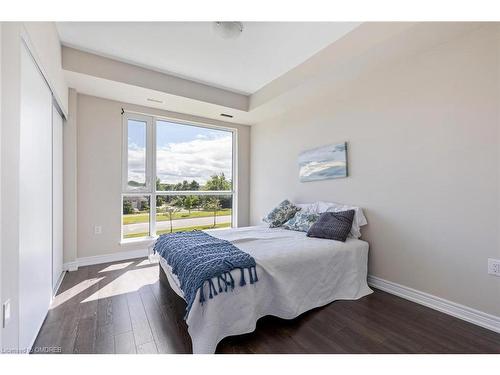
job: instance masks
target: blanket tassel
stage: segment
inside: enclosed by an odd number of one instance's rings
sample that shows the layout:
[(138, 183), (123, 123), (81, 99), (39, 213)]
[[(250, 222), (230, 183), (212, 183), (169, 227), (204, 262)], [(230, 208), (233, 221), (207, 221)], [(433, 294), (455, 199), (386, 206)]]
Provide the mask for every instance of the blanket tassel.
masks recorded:
[(230, 286), (233, 291), (234, 289), (235, 284), (234, 279), (230, 272), (227, 272), (226, 275), (228, 275), (230, 280)]
[(200, 288), (200, 302), (202, 305), (205, 301), (204, 292), (204, 287), (203, 289), (204, 284), (204, 282)]
[(241, 273), (240, 284), (238, 285), (243, 286), (247, 285), (246, 284), (244, 273), (244, 269), (242, 268), (240, 268)]
[[(212, 279), (209, 279), (209, 298), (211, 299), (214, 297), (212, 296), (217, 296), (218, 294), (215, 287), (213, 282)], [(213, 294), (212, 292), (213, 289)]]
[(217, 277), (217, 280), (219, 289), (219, 293), (221, 293), (223, 291), (221, 285), (221, 278), (223, 281), (222, 275), (221, 275)]
[(227, 281), (227, 277), (226, 273), (224, 273), (221, 275), (221, 279), (222, 279), (224, 283), (223, 282), (224, 288), (224, 292), (227, 292), (228, 283)]
[[(234, 279), (230, 272), (226, 272), (221, 275), (217, 277), (217, 281), (218, 285), (219, 293), (223, 292), (227, 292), (229, 286), (233, 291), (235, 283)], [(249, 276), (249, 280), (250, 284), (255, 284), (258, 280), (256, 267), (248, 267)], [(207, 282), (209, 287), (209, 294), (208, 298), (212, 299), (213, 297), (218, 295), (216, 287), (213, 280), (209, 279)], [(200, 297), (199, 301), (203, 304), (206, 300), (204, 289), (205, 281), (200, 288)], [(245, 268), (240, 268), (241, 277), (239, 285), (242, 286), (246, 285), (246, 282), (244, 272)], [(221, 282), (224, 284), (224, 290), (222, 286)]]
[(249, 272), (250, 284), (254, 284), (254, 280), (252, 272), (252, 268), (254, 267), (249, 267), (248, 270)]

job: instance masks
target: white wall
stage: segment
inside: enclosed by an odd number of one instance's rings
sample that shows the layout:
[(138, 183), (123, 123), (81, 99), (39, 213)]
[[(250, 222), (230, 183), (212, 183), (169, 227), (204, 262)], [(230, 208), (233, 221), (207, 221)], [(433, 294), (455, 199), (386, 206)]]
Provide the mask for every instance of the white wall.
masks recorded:
[[(0, 22), (0, 167), (1, 165), (1, 157), (2, 141), (1, 143), (2, 135), (2, 115), (1, 117), (2, 111), (2, 89), (1, 91), (2, 83), (2, 34), (3, 22)], [(2, 241), (0, 240), (0, 307), (3, 300), (2, 297)], [(2, 203), (2, 195), (1, 193), (2, 189), (2, 185), (1, 172), (0, 175), (0, 213), (1, 215)], [(0, 325), (0, 350), (2, 347), (2, 334), (3, 330)], [(2, 228), (0, 224), (0, 239), (2, 238)]]
[[(148, 69), (135, 65), (104, 57), (68, 47), (63, 47), (62, 54), (64, 69), (69, 72), (74, 72), (80, 75), (88, 75), (129, 85), (128, 90), (132, 90), (132, 86), (155, 90), (156, 94), (163, 93), (170, 94), (169, 99), (174, 100), (178, 97), (195, 100), (245, 112), (248, 108), (248, 96), (186, 79)], [(124, 95), (119, 93), (115, 95)]]
[(2, 252), (2, 294), (3, 302), (10, 298), (12, 315), (9, 325), (2, 330), (2, 344), (4, 349), (17, 349), (19, 337), (18, 324), (18, 304), (19, 250), (19, 171), (20, 87), (20, 25), (16, 23), (4, 23), (2, 27), (2, 88), (2, 110), (1, 169), (1, 198), (2, 202), (1, 213), (2, 249), (10, 249)]
[(52, 283), (52, 291), (56, 293), (56, 288), (61, 279), (63, 273), (64, 251), (64, 233), (63, 204), (64, 197), (63, 176), (63, 163), (64, 159), (63, 154), (63, 141), (64, 121), (58, 109), (53, 104), (52, 117), (52, 274), (53, 278)]
[[(121, 199), (122, 187), (121, 182), (122, 160), (121, 154), (122, 146), (122, 120), (121, 109), (180, 119), (186, 121), (203, 122), (207, 124), (238, 128), (238, 193), (238, 226), (248, 225), (249, 211), (249, 151), (250, 127), (162, 111), (85, 95), (78, 94), (77, 107), (77, 150), (78, 160), (77, 164), (78, 186), (77, 217), (78, 227), (77, 258), (108, 254), (140, 248), (145, 248), (145, 244), (133, 244), (121, 245)], [(102, 225), (102, 234), (94, 234), (94, 225)]]
[(25, 22), (23, 25), (34, 48), (34, 53), (36, 54), (37, 62), (42, 69), (46, 80), (47, 80), (55, 98), (63, 111), (64, 115), (68, 113), (68, 87), (66, 83), (62, 69), (62, 57), (61, 46), (57, 30), (54, 22)]
[(2, 251), (1, 268), (1, 274), (2, 300), (11, 299), (11, 320), (9, 324), (2, 332), (2, 346), (6, 349), (17, 349), (19, 341), (19, 302), (18, 298), (19, 290), (19, 188), (20, 116), (20, 57), (21, 35), (25, 37), (37, 58), (43, 72), (49, 74), (45, 77), (59, 99), (59, 103), (63, 108), (68, 106), (64, 102), (64, 98), (67, 94), (61, 67), (60, 46), (54, 24), (45, 22), (35, 24), (12, 22), (2, 24), (1, 89), (1, 144), (0, 148), (1, 176), (1, 247), (10, 251)]
[[(486, 274), (487, 257), (500, 258), (499, 235), (500, 211), (499, 98), (499, 39), (495, 28), (487, 27), (393, 63), (377, 71), (368, 73), (342, 88), (330, 87), (310, 97), (297, 107), (273, 119), (253, 126), (251, 134), (251, 223), (256, 225), (264, 214), (282, 199), (289, 198), (297, 202), (324, 200), (357, 204), (365, 209), (369, 223), (362, 235), (370, 244), (369, 274), (500, 316), (500, 279)], [(298, 179), (297, 155), (302, 151), (322, 145), (345, 141), (349, 144), (349, 178), (301, 183)]]
[(68, 117), (63, 127), (63, 234), (63, 258), (64, 262), (71, 262), (75, 260), (77, 256), (77, 160), (77, 92), (73, 89), (69, 89), (69, 95), (68, 106), (69, 110)]

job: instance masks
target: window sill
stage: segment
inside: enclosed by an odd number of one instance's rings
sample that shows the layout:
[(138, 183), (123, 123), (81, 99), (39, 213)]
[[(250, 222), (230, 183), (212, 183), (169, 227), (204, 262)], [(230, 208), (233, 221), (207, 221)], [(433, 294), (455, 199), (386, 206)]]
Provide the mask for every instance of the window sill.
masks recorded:
[[(126, 239), (122, 239), (119, 243), (121, 246), (142, 244), (146, 245), (150, 245), (151, 244), (158, 239), (159, 236), (149, 236), (151, 237), (134, 238)], [(209, 229), (209, 230), (214, 231), (218, 231), (231, 229), (236, 228), (231, 226), (232, 227), (226, 227)]]
[(149, 245), (153, 243), (158, 237), (157, 236), (155, 237), (133, 238), (129, 239), (123, 239), (118, 243), (121, 245), (133, 245), (142, 244)]

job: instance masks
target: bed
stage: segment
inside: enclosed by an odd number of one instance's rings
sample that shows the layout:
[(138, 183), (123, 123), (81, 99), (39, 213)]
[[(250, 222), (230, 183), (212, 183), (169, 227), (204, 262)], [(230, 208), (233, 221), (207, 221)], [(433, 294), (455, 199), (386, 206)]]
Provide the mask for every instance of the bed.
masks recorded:
[[(202, 304), (197, 297), (187, 316), (186, 321), (193, 346), (193, 353), (214, 353), (219, 342), (225, 337), (252, 332), (259, 318), (270, 315), (290, 320), (311, 309), (325, 305), (335, 300), (356, 300), (373, 292), (367, 285), (367, 275), (368, 243), (357, 239), (349, 238), (345, 243), (331, 240), (307, 237), (305, 233), (301, 232), (263, 226), (248, 227), (220, 230), (209, 230), (205, 232), (217, 238), (229, 241), (255, 259), (259, 282), (236, 288), (228, 293), (221, 293)], [(160, 272), (164, 272), (170, 286), (180, 297), (184, 298), (178, 279), (165, 259), (160, 257)], [(231, 271), (237, 279), (239, 269)]]

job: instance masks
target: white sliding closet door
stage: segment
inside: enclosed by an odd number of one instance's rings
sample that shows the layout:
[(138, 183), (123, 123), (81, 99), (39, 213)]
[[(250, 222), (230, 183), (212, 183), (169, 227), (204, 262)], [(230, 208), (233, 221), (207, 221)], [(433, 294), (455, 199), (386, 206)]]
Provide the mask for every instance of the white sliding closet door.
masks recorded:
[(53, 201), (53, 239), (52, 250), (53, 248), (52, 258), (53, 262), (52, 267), (53, 276), (52, 277), (52, 289), (54, 292), (63, 271), (63, 120), (61, 115), (55, 106), (53, 106), (52, 115), (52, 131), (53, 139), (52, 143), (53, 151)]
[(26, 47), (22, 44), (21, 53), (21, 106), (20, 149), (20, 211), (19, 298), (20, 319), (19, 324), (19, 345), (20, 349), (30, 348), (33, 343), (47, 313), (51, 301), (52, 291), (52, 97), (51, 92)]

